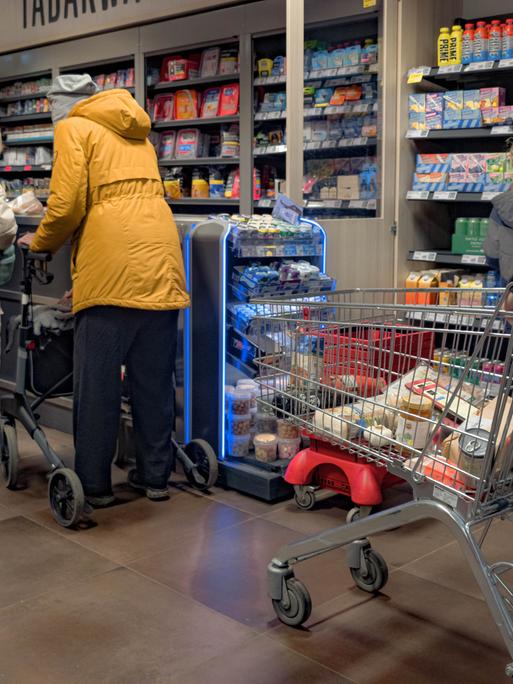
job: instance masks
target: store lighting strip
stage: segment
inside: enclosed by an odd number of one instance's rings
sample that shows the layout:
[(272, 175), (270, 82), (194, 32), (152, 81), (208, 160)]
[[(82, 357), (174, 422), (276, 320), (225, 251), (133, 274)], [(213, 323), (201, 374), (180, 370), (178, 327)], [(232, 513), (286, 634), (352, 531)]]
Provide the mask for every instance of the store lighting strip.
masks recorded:
[[(184, 344), (183, 348), (184, 358), (184, 442), (187, 444), (191, 439), (191, 406), (190, 402), (191, 372), (191, 307), (184, 309)], [(190, 294), (192, 300), (191, 283), (191, 273), (190, 269), (191, 259), (191, 236), (196, 227), (194, 226), (184, 235), (184, 264), (186, 283), (186, 289)]]

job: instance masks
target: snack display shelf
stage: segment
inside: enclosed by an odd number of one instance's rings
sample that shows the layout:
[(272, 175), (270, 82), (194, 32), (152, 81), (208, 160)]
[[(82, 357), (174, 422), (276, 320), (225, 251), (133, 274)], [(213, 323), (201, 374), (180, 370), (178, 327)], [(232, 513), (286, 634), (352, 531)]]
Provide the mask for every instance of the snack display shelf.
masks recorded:
[(157, 130), (181, 127), (187, 127), (207, 125), (218, 125), (228, 123), (235, 123), (239, 122), (239, 115), (235, 115), (233, 116), (218, 116), (218, 117), (187, 119), (164, 121), (153, 121), (152, 124), (153, 128)]
[[(378, 65), (375, 64), (368, 67), (360, 65), (349, 66), (329, 69), (305, 71), (304, 78), (305, 82), (329, 79), (336, 79), (345, 76), (356, 76), (367, 75), (371, 76), (378, 73), (379, 69)], [(260, 86), (279, 85), (286, 84), (286, 75), (274, 76), (256, 77), (254, 80), (254, 86)]]
[(472, 79), (477, 77), (482, 74), (491, 75), (495, 75), (507, 72), (513, 70), (513, 59), (509, 58), (510, 59), (490, 60), (479, 62), (473, 62), (467, 65), (459, 64), (440, 67), (435, 67), (423, 66), (410, 69), (408, 73), (410, 79), (413, 74), (418, 74), (418, 78), (414, 81), (410, 80), (410, 82), (419, 82), (424, 79), (430, 81), (444, 81), (449, 80)]
[(212, 157), (206, 158), (189, 158), (183, 159), (161, 160), (158, 161), (159, 166), (164, 167), (199, 166), (203, 165), (207, 166), (220, 165), (238, 165), (241, 160), (237, 157)]
[(328, 278), (318, 281), (314, 280), (309, 282), (281, 283), (273, 286), (269, 284), (250, 289), (243, 284), (230, 284), (230, 290), (238, 301), (246, 301), (253, 298), (263, 298), (281, 296), (296, 296), (300, 297), (307, 296), (317, 296), (327, 294), (335, 288), (335, 282), (332, 278)]
[(411, 190), (407, 192), (406, 199), (412, 201), (418, 200), (425, 201), (461, 202), (491, 202), (494, 197), (502, 193), (493, 191), (477, 192), (436, 191), (434, 192)]
[(498, 125), (496, 126), (475, 128), (457, 129), (444, 129), (421, 131), (413, 129), (408, 130), (406, 134), (406, 138), (417, 140), (418, 139), (458, 139), (498, 138), (496, 139), (506, 138), (513, 135), (513, 125)]
[(54, 139), (53, 137), (49, 138), (33, 138), (13, 139), (15, 140), (8, 139), (4, 141), (5, 146), (19, 146), (42, 145), (53, 145)]
[(235, 82), (239, 80), (239, 72), (231, 74), (219, 74), (212, 76), (181, 80), (162, 82), (147, 86), (148, 91), (163, 92), (180, 88), (186, 88), (204, 85), (221, 83), (222, 82)]
[(0, 174), (7, 173), (19, 173), (28, 172), (32, 173), (47, 172), (51, 171), (51, 164), (39, 165), (29, 165), (6, 165), (4, 166), (0, 165)]
[[(324, 200), (316, 199), (308, 199), (303, 202), (304, 209), (326, 210), (333, 209), (347, 209), (351, 210), (356, 209), (368, 211), (375, 211), (377, 207), (377, 199), (350, 200), (328, 199)], [(275, 205), (276, 200), (272, 198), (260, 198), (255, 204), (256, 208), (267, 209), (271, 208)]]
[[(324, 107), (311, 107), (304, 109), (304, 118), (307, 119), (313, 118), (314, 119), (329, 115), (348, 114), (365, 114), (378, 111), (378, 104), (374, 101), (361, 101), (353, 104), (341, 105), (336, 105)], [(267, 112), (257, 112), (254, 117), (256, 122), (282, 120), (286, 119), (286, 110), (281, 111)]]
[(489, 264), (487, 257), (484, 255), (468, 254), (455, 254), (447, 250), (410, 250), (408, 257), (410, 261), (430, 262), (443, 265), (456, 266), (466, 266), (487, 267)]
[[(358, 138), (348, 138), (339, 140), (335, 143), (330, 141), (304, 143), (303, 148), (306, 151), (333, 150), (342, 148), (371, 147), (377, 145), (377, 137), (360, 137)], [(254, 148), (254, 156), (280, 155), (286, 153), (288, 147), (284, 144), (276, 145), (259, 146)]]
[(13, 102), (22, 101), (33, 99), (37, 99), (42, 98), (47, 96), (47, 91), (39, 91), (30, 94), (16, 95), (0, 97), (0, 104)]
[(174, 199), (166, 198), (167, 203), (172, 206), (176, 204), (187, 205), (209, 206), (226, 205), (234, 206), (238, 205), (240, 201), (239, 198), (187, 198)]
[(14, 115), (0, 118), (0, 125), (11, 124), (15, 124), (24, 122), (39, 121), (51, 121), (51, 116), (50, 112), (38, 112), (40, 113), (35, 113), (19, 115)]
[(299, 247), (294, 248), (290, 245), (283, 245), (269, 244), (267, 245), (255, 246), (251, 247), (247, 246), (232, 250), (235, 257), (242, 259), (283, 258), (287, 258), (322, 257), (322, 250), (321, 246), (309, 248)]

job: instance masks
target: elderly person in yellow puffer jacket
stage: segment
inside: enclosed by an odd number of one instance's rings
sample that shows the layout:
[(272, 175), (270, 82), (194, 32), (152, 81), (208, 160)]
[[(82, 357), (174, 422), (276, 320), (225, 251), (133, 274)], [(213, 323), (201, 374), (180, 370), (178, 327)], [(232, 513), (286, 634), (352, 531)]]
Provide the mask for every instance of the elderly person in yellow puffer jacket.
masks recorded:
[(109, 506), (115, 501), (112, 491), (111, 468), (119, 429), (121, 394), (121, 365), (126, 364), (130, 386), (138, 466), (128, 474), (129, 483), (155, 501), (168, 499), (168, 482), (174, 457), (171, 440), (174, 406), (173, 380), (178, 310), (189, 305), (178, 233), (170, 210), (165, 201), (155, 151), (148, 137), (151, 119), (126, 90), (116, 89), (100, 93), (89, 75), (59, 75), (48, 94), (55, 128), (54, 159), (47, 212), (36, 233), (20, 238), (33, 252), (55, 252), (70, 238), (72, 242), (73, 307), (75, 314), (74, 409), (75, 467), (89, 503), (94, 507)]

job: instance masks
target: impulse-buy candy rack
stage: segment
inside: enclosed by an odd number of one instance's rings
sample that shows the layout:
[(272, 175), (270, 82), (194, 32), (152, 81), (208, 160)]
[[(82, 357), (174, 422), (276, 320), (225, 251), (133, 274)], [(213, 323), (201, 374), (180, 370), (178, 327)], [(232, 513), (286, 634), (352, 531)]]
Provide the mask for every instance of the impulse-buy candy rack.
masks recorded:
[[(288, 460), (265, 463), (257, 460), (247, 440), (242, 450), (234, 447), (234, 432), (227, 423), (225, 388), (244, 378), (252, 378), (257, 374), (253, 359), (257, 353), (257, 338), (261, 346), (262, 335), (254, 329), (254, 317), (265, 313), (263, 305), (251, 304), (250, 299), (257, 297), (270, 297), (282, 294), (319, 297), (333, 289), (336, 283), (325, 274), (326, 235), (318, 222), (301, 218), (295, 226), (266, 214), (251, 217), (219, 215), (197, 224), (186, 237), (184, 247), (187, 277), (193, 305), (185, 317), (184, 359), (185, 363), (185, 433), (205, 439), (216, 448), (220, 464), (220, 477), (224, 485), (269, 501), (282, 497), (291, 491), (282, 478)], [(265, 341), (268, 354), (273, 352), (273, 341), (270, 335)]]

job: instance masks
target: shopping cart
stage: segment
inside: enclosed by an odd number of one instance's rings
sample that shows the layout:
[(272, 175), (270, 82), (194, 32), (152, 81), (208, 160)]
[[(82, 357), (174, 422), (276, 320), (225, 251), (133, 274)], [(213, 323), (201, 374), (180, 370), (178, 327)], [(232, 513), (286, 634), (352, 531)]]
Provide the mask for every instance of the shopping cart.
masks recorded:
[[(349, 453), (363, 463), (371, 463), (410, 483), (414, 500), (283, 547), (268, 566), (268, 587), (276, 614), (286, 625), (299, 626), (309, 618), (312, 606), (307, 588), (294, 576), (294, 564), (347, 545), (347, 562), (356, 585), (366, 592), (378, 592), (388, 582), (387, 562), (372, 547), (367, 537), (431, 517), (447, 525), (459, 543), (513, 659), (513, 591), (507, 577), (513, 570), (513, 562), (488, 563), (481, 548), (495, 518), (508, 519), (513, 511), (513, 376), (512, 369), (513, 339), (502, 303), (509, 290), (433, 290), (431, 303), (407, 303), (407, 290), (358, 290), (330, 293), (322, 301), (264, 300), (269, 314), (254, 321), (254, 331), (264, 338), (272, 337), (279, 350), (270, 357), (263, 354), (257, 358), (262, 405), (282, 412), (287, 405), (287, 419), (310, 434)], [(380, 379), (371, 392), (362, 390), (357, 377)], [(513, 677), (513, 663), (508, 664), (506, 674)], [(334, 374), (343, 380), (333, 383)]]

